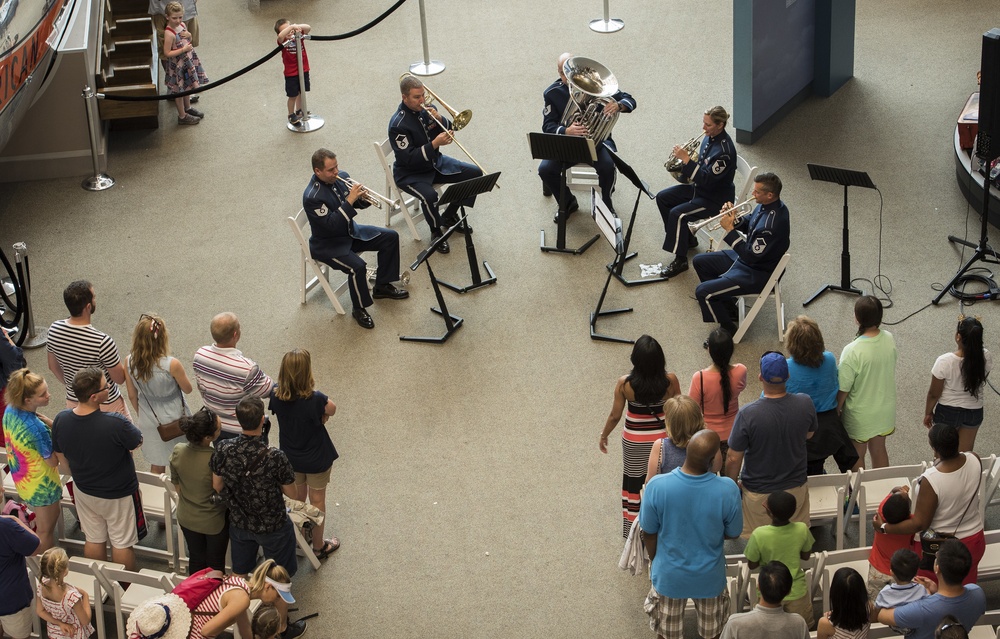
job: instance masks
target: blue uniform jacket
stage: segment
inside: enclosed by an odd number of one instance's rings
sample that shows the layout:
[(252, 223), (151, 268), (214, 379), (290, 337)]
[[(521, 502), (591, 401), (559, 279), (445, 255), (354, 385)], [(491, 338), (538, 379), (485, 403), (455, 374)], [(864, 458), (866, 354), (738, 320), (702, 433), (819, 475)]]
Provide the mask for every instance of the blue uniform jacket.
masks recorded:
[[(569, 88), (561, 79), (557, 79), (544, 91), (543, 126), (543, 132), (551, 134), (565, 134), (565, 127), (560, 124), (563, 114), (570, 99)], [(637, 104), (635, 100), (630, 94), (619, 91), (613, 95), (613, 99), (621, 103), (623, 107), (622, 112), (627, 113), (635, 110)]]
[[(356, 224), (353, 219), (357, 214), (357, 210), (371, 205), (360, 198), (353, 207), (346, 200), (349, 190), (345, 184), (339, 181), (332, 185), (326, 184), (314, 174), (303, 194), (303, 204), (311, 229), (309, 244), (312, 257), (319, 260), (336, 258), (352, 252), (353, 240), (371, 240), (380, 235), (383, 229), (373, 226)], [(345, 178), (350, 176), (342, 170), (339, 175)]]
[(741, 272), (754, 271), (751, 275), (770, 274), (787, 251), (790, 245), (789, 210), (780, 199), (768, 205), (758, 205), (749, 217), (744, 219), (731, 231), (725, 237), (725, 241), (732, 247), (732, 251), (727, 251), (734, 259), (738, 257), (727, 276), (736, 275)]
[[(398, 186), (403, 186), (415, 182), (433, 182), (435, 173), (446, 175), (453, 175), (460, 172), (459, 161), (445, 155), (433, 147), (431, 141), (442, 132), (441, 128), (427, 111), (413, 111), (401, 102), (391, 119), (388, 128), (388, 138), (394, 152), (393, 176)], [(451, 122), (439, 113), (439, 119), (450, 128)]]
[(697, 197), (702, 197), (720, 205), (726, 202), (732, 202), (735, 196), (734, 178), (736, 174), (737, 166), (735, 147), (729, 135), (725, 130), (715, 137), (705, 137), (700, 147), (698, 162), (689, 162), (682, 167), (681, 174), (694, 183)]

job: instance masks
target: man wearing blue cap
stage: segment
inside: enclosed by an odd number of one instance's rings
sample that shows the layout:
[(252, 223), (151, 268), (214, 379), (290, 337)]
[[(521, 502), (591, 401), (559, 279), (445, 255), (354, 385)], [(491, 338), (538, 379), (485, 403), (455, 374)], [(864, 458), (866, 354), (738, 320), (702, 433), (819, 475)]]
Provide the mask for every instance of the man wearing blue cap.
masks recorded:
[(769, 493), (784, 490), (796, 498), (796, 510), (791, 520), (809, 524), (809, 499), (807, 485), (807, 457), (806, 442), (818, 428), (817, 416), (811, 398), (806, 394), (786, 392), (785, 383), (789, 376), (787, 361), (781, 352), (768, 351), (760, 360), (760, 379), (764, 390), (761, 399), (739, 408), (729, 440), (729, 450), (726, 462), (726, 474), (740, 485), (742, 492), (743, 518), (742, 538), (748, 538), (755, 528), (772, 523), (763, 506)]

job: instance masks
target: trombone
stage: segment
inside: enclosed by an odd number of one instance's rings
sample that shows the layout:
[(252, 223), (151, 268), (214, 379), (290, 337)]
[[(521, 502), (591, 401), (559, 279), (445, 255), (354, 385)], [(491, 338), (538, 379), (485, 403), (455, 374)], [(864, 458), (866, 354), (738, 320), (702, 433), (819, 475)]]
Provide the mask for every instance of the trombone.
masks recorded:
[[(472, 115), (472, 110), (466, 110), (459, 112), (439, 98), (431, 89), (424, 84), (423, 87), (429, 97), (425, 97), (423, 105), (425, 111), (427, 112), (443, 131), (448, 132), (451, 138), (474, 164), (486, 175), (486, 171), (482, 167), (454, 135), (454, 131), (457, 131), (463, 128), (471, 121)], [(431, 106), (433, 101), (437, 101), (451, 116), (453, 120), (452, 125), (452, 131), (445, 127), (443, 122), (438, 118), (427, 108)], [(415, 77), (413, 73), (407, 72), (400, 76), (400, 81), (405, 77)]]
[(688, 222), (688, 228), (692, 236), (704, 228), (708, 231), (718, 230), (721, 226), (721, 219), (725, 216), (731, 213), (735, 213), (734, 223), (738, 223), (741, 219), (752, 212), (756, 205), (755, 198), (751, 197), (741, 203), (733, 206), (710, 218), (695, 222)]
[(362, 190), (361, 195), (361, 199), (380, 209), (385, 205), (389, 206), (391, 211), (396, 205), (394, 201), (373, 191), (356, 181), (350, 178), (345, 178), (338, 175), (337, 179), (344, 183), (349, 189), (356, 185), (361, 186)]

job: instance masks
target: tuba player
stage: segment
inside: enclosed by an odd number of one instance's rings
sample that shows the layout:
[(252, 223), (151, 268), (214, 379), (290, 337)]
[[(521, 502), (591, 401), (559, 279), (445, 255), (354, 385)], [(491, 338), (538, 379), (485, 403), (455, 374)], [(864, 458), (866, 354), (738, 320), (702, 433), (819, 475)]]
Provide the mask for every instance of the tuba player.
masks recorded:
[(673, 147), (673, 155), (684, 163), (680, 173), (691, 184), (679, 184), (660, 191), (655, 199), (665, 226), (664, 250), (674, 255), (674, 261), (661, 271), (661, 276), (668, 279), (688, 270), (687, 252), (697, 245), (697, 239), (689, 232), (688, 223), (708, 218), (719, 213), (724, 202), (732, 202), (735, 195), (734, 178), (737, 166), (735, 146), (725, 129), (729, 118), (728, 112), (722, 106), (714, 106), (703, 113), (703, 130), (705, 135), (700, 147), (697, 162), (692, 161), (687, 150), (680, 146)]
[[(570, 100), (570, 91), (564, 69), (565, 62), (574, 56), (569, 53), (563, 53), (558, 60), (558, 67), (559, 78), (544, 91), (543, 128), (544, 133), (583, 136), (588, 134), (586, 127), (578, 123), (574, 123), (564, 127), (561, 123), (562, 117)], [(615, 179), (615, 167), (607, 149), (618, 151), (610, 135), (605, 142), (597, 147), (597, 160), (594, 166), (597, 172), (603, 200), (611, 211), (614, 211), (611, 197)], [(543, 183), (543, 192), (546, 196), (560, 193), (560, 177), (563, 163), (551, 160), (544, 160), (539, 164), (538, 173)], [(604, 113), (609, 115), (616, 112), (627, 113), (634, 111), (637, 105), (635, 99), (628, 93), (618, 91), (604, 109)], [(568, 202), (565, 208), (568, 214), (578, 210), (579, 206), (575, 197), (567, 193)]]

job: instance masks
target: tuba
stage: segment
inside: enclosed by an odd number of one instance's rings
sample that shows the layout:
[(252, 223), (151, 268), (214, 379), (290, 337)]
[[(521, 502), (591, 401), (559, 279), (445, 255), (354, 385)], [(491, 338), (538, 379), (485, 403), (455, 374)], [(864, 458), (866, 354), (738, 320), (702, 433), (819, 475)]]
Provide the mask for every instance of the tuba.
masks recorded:
[[(681, 170), (684, 163), (671, 152), (666, 163), (664, 165), (668, 172), (679, 182), (683, 184), (689, 184), (690, 180), (683, 178), (681, 174)], [(704, 133), (700, 135), (692, 138), (681, 147), (688, 152), (691, 162), (698, 162), (699, 156), (700, 146), (705, 136)]]
[(588, 136), (597, 146), (607, 140), (618, 118), (618, 111), (609, 116), (603, 113), (605, 106), (614, 100), (612, 96), (618, 92), (618, 83), (613, 73), (603, 65), (589, 58), (575, 56), (568, 59), (562, 67), (568, 83), (570, 99), (562, 116), (560, 124), (565, 127), (575, 123), (583, 124), (588, 130)]

